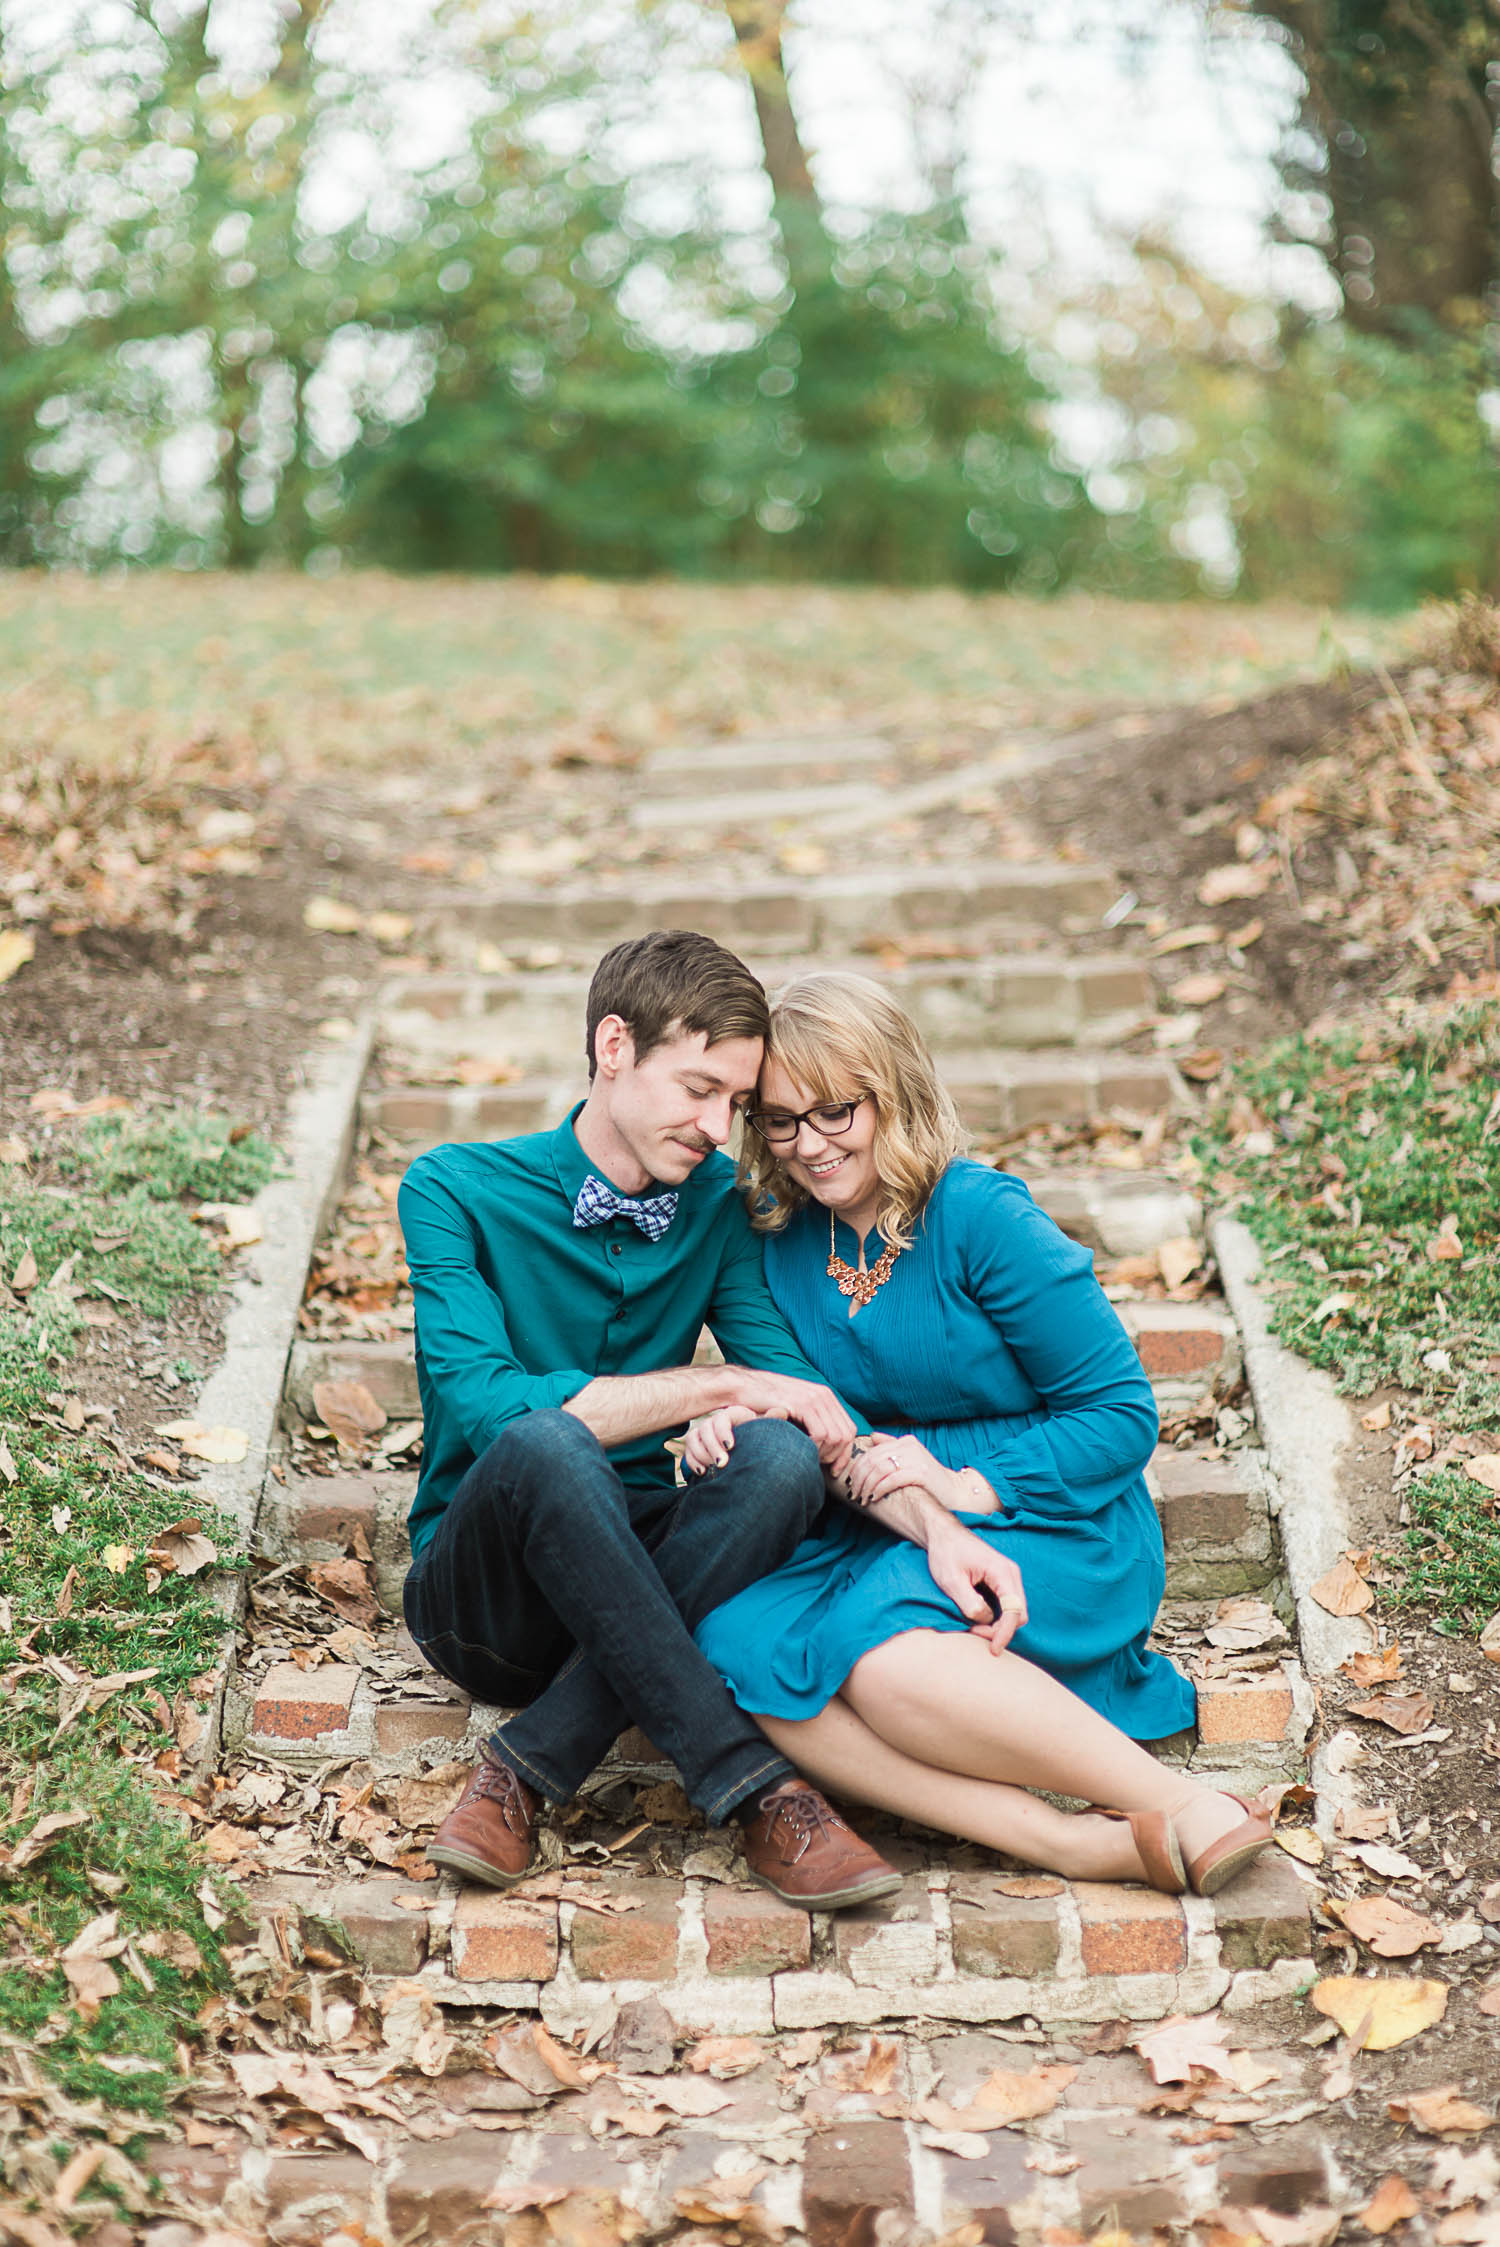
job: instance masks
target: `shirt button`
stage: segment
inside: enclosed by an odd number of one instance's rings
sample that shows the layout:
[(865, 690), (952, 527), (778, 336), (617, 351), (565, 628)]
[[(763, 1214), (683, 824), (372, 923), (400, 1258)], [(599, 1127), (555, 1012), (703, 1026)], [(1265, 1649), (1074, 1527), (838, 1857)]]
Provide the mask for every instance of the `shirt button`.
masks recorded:
[(610, 1253), (615, 1256), (619, 1256), (622, 1252), (622, 1244), (615, 1242), (609, 1244)]
[(620, 1323), (624, 1321), (627, 1316), (627, 1307), (622, 1305), (614, 1314), (614, 1323)]

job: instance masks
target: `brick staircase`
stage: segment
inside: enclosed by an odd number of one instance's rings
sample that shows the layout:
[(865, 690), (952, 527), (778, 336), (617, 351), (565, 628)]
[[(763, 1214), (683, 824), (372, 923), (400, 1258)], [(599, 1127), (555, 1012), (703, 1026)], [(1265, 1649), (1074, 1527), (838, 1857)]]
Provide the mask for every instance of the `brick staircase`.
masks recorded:
[[(444, 2007), (530, 2009), (561, 2033), (653, 1991), (681, 2030), (748, 2033), (836, 2024), (1136, 2021), (1255, 2000), (1291, 1986), (1311, 1948), (1303, 1885), (1278, 1852), (1214, 1903), (1038, 1877), (969, 1848), (880, 1829), (906, 1874), (902, 1894), (872, 1912), (809, 1916), (744, 1885), (724, 1836), (687, 1825), (665, 1827), (648, 1872), (594, 1868), (509, 1896), (383, 1874), (336, 1882), (289, 1866), (250, 1883), (256, 1908), (284, 1946), (319, 1942), (381, 1976), (417, 1978)], [(1146, 964), (1100, 928), (1119, 888), (1105, 868), (1061, 863), (868, 867), (831, 877), (438, 896), (412, 941), (442, 967), (391, 979), (362, 1119), (388, 1168), (442, 1139), (492, 1137), (549, 1126), (582, 1089), (581, 1030), (588, 967), (609, 943), (658, 925), (693, 925), (730, 941), (770, 980), (806, 961), (846, 961), (884, 978), (923, 1023), (971, 1129), (995, 1134), (1054, 1119), (1163, 1112), (1185, 1096), (1168, 1062), (1121, 1046), (1153, 1005)], [(225, 1702), (224, 1755), (307, 1775), (336, 1763), (378, 1781), (430, 1772), (471, 1756), (496, 1718), (423, 1669), (398, 1621), (412, 1471), (391, 1466), (299, 1472), (318, 1381), (359, 1379), (396, 1423), (420, 1417), (409, 1333), (387, 1341), (304, 1339), (293, 1350), (284, 1394), (288, 1455), (274, 1466), (259, 1527), (261, 1553), (277, 1565), (370, 1558), (385, 1611), (358, 1655), (299, 1668), (273, 1631), (247, 1643)], [(1152, 1470), (1169, 1560), (1162, 1643), (1194, 1651), (1218, 1601), (1246, 1593), (1282, 1606), (1271, 1496), (1256, 1452), (1163, 1447)], [(1165, 1749), (1244, 1787), (1297, 1773), (1312, 1706), (1293, 1654), (1274, 1647), (1237, 1671), (1208, 1664), (1198, 1682), (1198, 1731)], [(1139, 1253), (1195, 1225), (1191, 1198), (1168, 1176), (1036, 1168), (1028, 1182), (1059, 1223), (1105, 1257)], [(901, 776), (881, 742), (826, 742), (794, 762), (802, 797), (755, 783), (795, 761), (741, 745), (717, 758), (731, 821), (814, 819), (852, 788), (864, 804)], [(1120, 1306), (1165, 1412), (1232, 1385), (1238, 1341), (1220, 1303), (1124, 1303)], [(639, 816), (659, 821), (712, 766), (672, 752), (637, 775)], [(600, 1801), (629, 1782), (671, 1790), (649, 1742), (630, 1734), (595, 1780)], [(463, 1060), (515, 1068), (505, 1084), (447, 1082)]]

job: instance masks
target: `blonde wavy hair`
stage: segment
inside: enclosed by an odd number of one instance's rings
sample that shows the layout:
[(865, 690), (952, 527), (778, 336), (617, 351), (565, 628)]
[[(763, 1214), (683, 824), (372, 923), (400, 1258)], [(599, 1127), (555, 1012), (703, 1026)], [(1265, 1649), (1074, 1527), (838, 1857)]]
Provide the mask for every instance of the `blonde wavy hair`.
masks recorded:
[[(877, 1228), (888, 1245), (909, 1248), (918, 1219), (941, 1174), (969, 1143), (952, 1100), (938, 1078), (931, 1054), (915, 1023), (880, 984), (860, 974), (829, 971), (804, 975), (772, 994), (770, 1032), (763, 1069), (774, 1061), (808, 1091), (811, 1101), (837, 1103), (863, 1092), (872, 1098), (876, 1117), (873, 1151), (881, 1188), (877, 1211)], [(787, 1172), (774, 1149), (747, 1123), (739, 1154), (739, 1180), (758, 1230), (779, 1231), (811, 1197)]]

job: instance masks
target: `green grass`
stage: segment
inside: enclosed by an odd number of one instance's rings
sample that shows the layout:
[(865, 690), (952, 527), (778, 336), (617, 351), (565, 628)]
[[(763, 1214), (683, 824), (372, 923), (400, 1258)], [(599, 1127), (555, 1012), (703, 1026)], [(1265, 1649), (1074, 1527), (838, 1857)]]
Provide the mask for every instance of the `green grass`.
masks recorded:
[[(182, 1489), (155, 1486), (91, 1432), (68, 1434), (57, 1419), (57, 1396), (82, 1323), (68, 1295), (47, 1285), (69, 1255), (75, 1286), (106, 1272), (117, 1295), (151, 1313), (219, 1279), (221, 1260), (186, 1211), (210, 1183), (235, 1199), (268, 1175), (274, 1155), (262, 1141), (227, 1149), (225, 1127), (182, 1113), (136, 1127), (94, 1125), (72, 1145), (65, 1201), (48, 1196), (13, 1169), (0, 1169), (0, 1236), (9, 1273), (17, 1240), (29, 1239), (41, 1276), (23, 1309), (0, 1312), (0, 1421), (14, 1478), (0, 1481), (0, 1788), (0, 1843), (10, 1855), (41, 1816), (82, 1809), (88, 1814), (20, 1872), (0, 1863), (9, 1942), (0, 1959), (0, 2035), (20, 2038), (70, 2095), (155, 2115), (180, 2083), (180, 2045), (194, 2045), (199, 2010), (229, 1976), (199, 1896), (208, 1870), (176, 1809), (158, 1802), (145, 1770), (173, 1739), (161, 1716), (215, 1663), (224, 1623), (204, 1579), (155, 1571), (147, 1555), (156, 1535), (185, 1514), (197, 1514), (232, 1567), (234, 1530)], [(121, 1985), (89, 2019), (74, 2003), (59, 1954), (86, 1923), (111, 1908), (135, 1943), (150, 1989), (124, 1958), (109, 1962)], [(65, 1722), (79, 1694), (69, 1674), (97, 1681), (140, 1669), (154, 1674), (97, 1697)], [(154, 1939), (186, 1936), (199, 1955), (153, 1956)], [(131, 1221), (129, 1248), (94, 1249)]]
[(56, 1164), (67, 1185), (32, 1187), (19, 1170), (0, 1170), (0, 1270), (10, 1276), (29, 1247), (44, 1278), (70, 1256), (72, 1284), (87, 1292), (103, 1287), (114, 1299), (161, 1316), (184, 1294), (213, 1287), (222, 1267), (212, 1235), (191, 1220), (191, 1207), (204, 1200), (234, 1202), (250, 1198), (273, 1172), (274, 1150), (253, 1134), (231, 1146), (224, 1120), (177, 1112), (138, 1119), (94, 1118), (76, 1140), (60, 1148)]
[(541, 736), (602, 726), (638, 746), (738, 729), (819, 727), (886, 720), (924, 727), (977, 723), (989, 729), (1080, 721), (1101, 706), (1246, 696), (1290, 678), (1319, 675), (1334, 648), (1354, 661), (1397, 657), (1411, 641), (1411, 621), (1337, 616), (1299, 604), (1133, 603), (1077, 594), (1046, 601), (938, 590), (598, 583), (570, 577), (400, 578), (374, 571), (322, 582), (283, 572), (182, 577), (163, 572), (111, 581), (60, 576), (0, 578), (0, 710), (17, 757), (44, 747), (107, 762), (129, 744), (178, 755), (189, 733), (226, 751), (273, 751), (299, 774), (321, 764), (380, 768), (412, 756), (477, 777)]
[(1410, 1526), (1405, 1536), (1406, 1576), (1396, 1595), (1399, 1603), (1433, 1603), (1441, 1624), (1466, 1631), (1479, 1631), (1500, 1609), (1500, 1523), (1492, 1494), (1459, 1469), (1443, 1469), (1409, 1483)]
[[(1437, 1014), (1413, 1008), (1386, 1024), (1324, 1037), (1298, 1036), (1241, 1065), (1195, 1145), (1210, 1197), (1234, 1205), (1262, 1249), (1275, 1335), (1354, 1394), (1394, 1383), (1450, 1431), (1500, 1429), (1500, 1010), (1486, 1003)], [(1412, 1488), (1411, 1596), (1436, 1599), (1451, 1618), (1500, 1601), (1500, 1535), (1478, 1484), (1444, 1471)], [(1459, 1254), (1432, 1253), (1455, 1240)]]
[(156, 1201), (170, 1201), (187, 1194), (198, 1200), (235, 1201), (249, 1199), (267, 1183), (276, 1168), (275, 1150), (261, 1137), (248, 1131), (232, 1137), (228, 1120), (205, 1113), (176, 1111), (138, 1117), (107, 1115), (86, 1122), (80, 1143), (63, 1149), (59, 1167), (85, 1176), (94, 1192), (108, 1196), (137, 1187)]

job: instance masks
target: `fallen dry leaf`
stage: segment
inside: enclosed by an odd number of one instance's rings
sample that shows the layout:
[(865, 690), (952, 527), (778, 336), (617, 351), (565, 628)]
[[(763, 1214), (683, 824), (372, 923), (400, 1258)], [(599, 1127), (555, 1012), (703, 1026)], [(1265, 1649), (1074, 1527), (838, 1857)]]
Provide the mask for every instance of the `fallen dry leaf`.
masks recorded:
[(1203, 1261), (1203, 1248), (1201, 1243), (1190, 1235), (1181, 1235), (1164, 1241), (1158, 1246), (1157, 1255), (1161, 1276), (1169, 1289), (1180, 1288)]
[(1274, 1837), (1278, 1847), (1301, 1863), (1315, 1866), (1324, 1862), (1325, 1847), (1321, 1836), (1311, 1827), (1298, 1827), (1278, 1828)]
[(1152, 944), (1151, 949), (1154, 955), (1161, 957), (1180, 951), (1202, 947), (1219, 942), (1222, 936), (1221, 928), (1211, 924), (1191, 924), (1165, 933)]
[(1320, 2206), (1303, 2206), (1295, 2215), (1286, 2215), (1256, 2205), (1244, 2212), (1253, 2235), (1266, 2247), (1324, 2247), (1336, 2237), (1341, 2221), (1340, 2211)]
[(696, 2073), (708, 2073), (720, 2080), (736, 2077), (752, 2070), (766, 2056), (766, 2049), (760, 2040), (749, 2036), (710, 2036), (699, 2040), (687, 2054), (689, 2067)]
[(1351, 1853), (1369, 1869), (1381, 1877), (1389, 1879), (1417, 1879), (1421, 1877), (1421, 1867), (1415, 1860), (1389, 1845), (1377, 1842), (1366, 1843), (1358, 1842)]
[(537, 2052), (560, 2084), (571, 2090), (586, 2089), (592, 2076), (584, 2071), (575, 2056), (553, 2038), (539, 2020), (532, 2023), (532, 2039)]
[(1145, 2035), (1131, 2040), (1134, 2048), (1146, 2062), (1156, 2084), (1189, 2083), (1196, 2067), (1227, 2079), (1226, 2046), (1230, 2029), (1213, 2015), (1196, 2018), (1176, 2014)]
[(1447, 2086), (1423, 2092), (1407, 2094), (1388, 2102), (1388, 2111), (1396, 2121), (1408, 2124), (1424, 2134), (1439, 2136), (1458, 2136), (1476, 2134), (1492, 2125), (1496, 2117), (1461, 2097), (1456, 2086)]
[(1497, 1982), (1482, 1992), (1477, 2001), (1477, 2011), (1488, 2017), (1500, 2016), (1500, 1982)]
[(321, 933), (357, 934), (363, 926), (363, 916), (359, 910), (339, 900), (324, 896), (315, 896), (306, 902), (303, 912), (303, 925), (310, 930)]
[(1398, 1640), (1393, 1640), (1377, 1650), (1356, 1652), (1340, 1666), (1357, 1686), (1363, 1687), (1396, 1681), (1402, 1675), (1402, 1655)]
[(205, 1426), (191, 1419), (154, 1426), (153, 1433), (171, 1438), (189, 1455), (216, 1464), (238, 1464), (247, 1457), (250, 1438), (245, 1431), (229, 1426)]
[(218, 1559), (218, 1548), (202, 1530), (201, 1520), (196, 1517), (185, 1517), (161, 1530), (146, 1556), (158, 1568), (185, 1576), (195, 1575)]
[(1366, 1413), (1361, 1415), (1361, 1426), (1372, 1432), (1382, 1432), (1390, 1426), (1392, 1416), (1390, 1402), (1383, 1400)]
[(0, 929), (0, 983), (6, 982), (34, 957), (35, 941), (30, 933), (12, 929)]
[(1230, 863), (1209, 870), (1198, 883), (1196, 893), (1199, 903), (1212, 907), (1232, 900), (1253, 899), (1264, 894), (1274, 876), (1274, 864), (1269, 859), (1252, 863)]
[(320, 1420), (335, 1435), (340, 1447), (362, 1454), (368, 1449), (368, 1440), (386, 1426), (387, 1415), (364, 1383), (355, 1380), (317, 1382), (313, 1389), (313, 1403)]
[(1500, 1452), (1472, 1457), (1465, 1461), (1465, 1470), (1469, 1477), (1491, 1492), (1500, 1495)]
[(1319, 1579), (1310, 1587), (1310, 1596), (1326, 1611), (1336, 1616), (1349, 1617), (1365, 1612), (1374, 1604), (1374, 1592), (1345, 1554)]
[(60, 1833), (88, 1822), (91, 1814), (83, 1810), (47, 1814), (43, 1817), (23, 1836), (8, 1861), (10, 1870), (21, 1870), (35, 1861), (52, 1843)]
[(1227, 986), (1224, 976), (1209, 971), (1191, 973), (1170, 986), (1168, 995), (1176, 1003), (1186, 1007), (1201, 1007), (1211, 1004), (1222, 997)]
[(1491, 1662), (1500, 1663), (1500, 1611), (1484, 1626), (1478, 1641), (1479, 1648)]
[(1438, 1980), (1401, 1977), (1344, 1977), (1328, 1977), (1315, 1984), (1311, 1994), (1315, 2008), (1334, 2021), (1361, 2049), (1377, 2051), (1390, 2049), (1425, 2031), (1444, 2017), (1448, 2000), (1448, 1984)]
[(1412, 1956), (1421, 1948), (1441, 1942), (1443, 1931), (1440, 1926), (1414, 1912), (1390, 1896), (1373, 1896), (1346, 1900), (1330, 1899), (1327, 1908), (1362, 1942), (1378, 1956), (1394, 1958)]
[(311, 1564), (307, 1569), (307, 1579), (311, 1589), (351, 1623), (362, 1626), (374, 1622), (380, 1613), (380, 1603), (375, 1589), (372, 1569), (365, 1563), (348, 1557)]
[(1044, 2064), (1025, 2072), (995, 2071), (975, 2090), (969, 2108), (994, 2114), (1005, 2127), (1050, 2114), (1078, 2072), (1076, 2065)]
[(1418, 2202), (1407, 2181), (1398, 2174), (1390, 2173), (1384, 2178), (1368, 2204), (1359, 2214), (1357, 2219), (1366, 2232), (1382, 2237), (1399, 2223), (1407, 2221), (1417, 2213)]
[(1403, 1695), (1383, 1694), (1361, 1701), (1349, 1703), (1346, 1712), (1381, 1723), (1400, 1734), (1407, 1735), (1425, 1730), (1432, 1722), (1435, 1715), (1435, 1705), (1428, 1695), (1418, 1690)]

